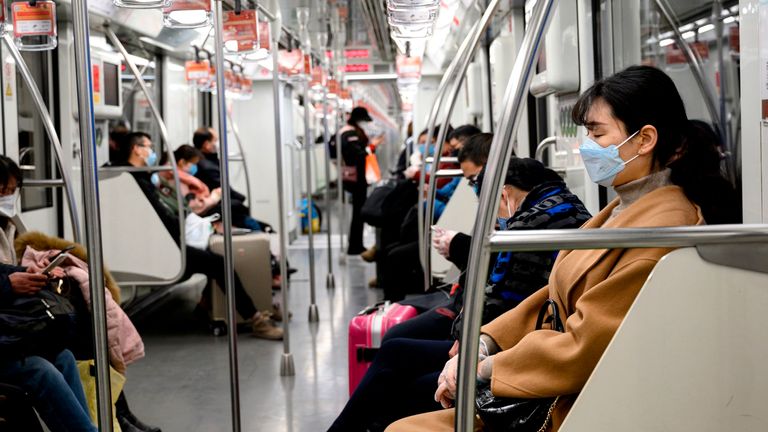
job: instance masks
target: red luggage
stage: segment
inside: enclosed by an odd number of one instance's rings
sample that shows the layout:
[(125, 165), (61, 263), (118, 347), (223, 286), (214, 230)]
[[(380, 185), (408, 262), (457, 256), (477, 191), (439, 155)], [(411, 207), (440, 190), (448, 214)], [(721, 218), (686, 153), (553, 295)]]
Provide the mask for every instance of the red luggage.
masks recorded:
[(417, 311), (414, 307), (402, 305), (395, 303), (385, 302), (369, 307), (362, 311), (350, 321), (349, 328), (349, 390), (351, 395), (365, 374), (376, 352), (380, 346), (384, 334), (392, 327), (417, 315)]

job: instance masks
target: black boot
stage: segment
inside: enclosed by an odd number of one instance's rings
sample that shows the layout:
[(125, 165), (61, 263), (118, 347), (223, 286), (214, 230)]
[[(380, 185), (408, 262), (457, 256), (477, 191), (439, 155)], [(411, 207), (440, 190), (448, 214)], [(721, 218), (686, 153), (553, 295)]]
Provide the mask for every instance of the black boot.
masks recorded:
[[(124, 392), (122, 392), (115, 404), (117, 418), (123, 432), (162, 432), (159, 427), (152, 426), (145, 424), (136, 417), (130, 410)], [(128, 427), (124, 426), (125, 423)]]

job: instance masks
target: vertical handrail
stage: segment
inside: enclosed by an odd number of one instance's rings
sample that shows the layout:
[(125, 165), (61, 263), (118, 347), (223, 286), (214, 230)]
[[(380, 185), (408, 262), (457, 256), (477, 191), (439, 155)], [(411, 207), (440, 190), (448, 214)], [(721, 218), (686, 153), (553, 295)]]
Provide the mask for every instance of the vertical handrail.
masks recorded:
[(309, 322), (315, 322), (319, 321), (319, 313), (316, 301), (315, 268), (314, 251), (314, 239), (312, 223), (313, 202), (312, 191), (312, 153), (314, 150), (314, 145), (311, 134), (310, 125), (310, 77), (306, 76), (303, 84), (304, 106), (304, 139), (306, 186), (306, 199), (307, 207), (306, 211), (307, 223), (308, 253), (309, 275), (310, 291)]
[(238, 146), (239, 154), (242, 159), (242, 162), (246, 184), (246, 188), (247, 202), (248, 206), (253, 206), (251, 187), (249, 172), (247, 161), (244, 150), (244, 147), (242, 143), (241, 137), (239, 133), (239, 129), (230, 112), (227, 109), (227, 114), (229, 121), (229, 126), (235, 138), (236, 143)]
[(337, 97), (336, 102), (337, 111), (336, 132), (335, 142), (336, 141), (337, 184), (339, 215), (339, 245), (340, 249), (339, 254), (340, 262), (344, 264), (346, 254), (345, 249), (344, 236), (346, 221), (346, 209), (344, 205), (344, 192), (342, 174), (343, 170), (341, 129), (344, 124), (344, 114), (341, 102)]
[(224, 266), (225, 286), (227, 309), (226, 314), (230, 329), (228, 336), (232, 428), (233, 432), (239, 432), (241, 428), (238, 358), (234, 279), (235, 275), (233, 255), (232, 236), (231, 190), (229, 176), (229, 148), (227, 132), (226, 97), (226, 91), (224, 75), (223, 30), (223, 15), (222, 0), (215, 0), (214, 20), (215, 32), (214, 37), (216, 77), (216, 99), (218, 122), (218, 130), (220, 139), (219, 154), (219, 165), (221, 176), (222, 199), (221, 212), (224, 230)]
[(445, 141), (447, 137), (447, 132), (451, 116), (470, 63), (474, 56), (482, 36), (489, 26), (494, 14), (500, 3), (500, 0), (492, 0), (488, 5), (482, 17), (465, 39), (466, 46), (455, 72), (455, 77), (447, 92), (448, 99), (445, 105), (444, 120), (441, 124), (433, 153), (433, 161), (427, 190), (426, 217), (424, 228), (425, 289), (429, 288), (429, 281), (431, 281), (432, 263), (430, 249), (432, 236), (429, 227), (433, 222), (434, 212), (434, 202), (436, 198), (437, 181), (436, 176)]
[(96, 159), (97, 146), (94, 130), (93, 93), (88, 10), (87, 0), (72, 0), (72, 8), (74, 40), (75, 70), (81, 151), (81, 160), (87, 255), (88, 262), (96, 375), (97, 414), (99, 431), (113, 431), (110, 372), (108, 352), (103, 263), (98, 181), (98, 167)]
[(165, 143), (166, 153), (173, 177), (176, 198), (178, 205), (177, 215), (179, 227), (179, 243), (181, 263), (180, 269), (178, 274), (172, 278), (164, 281), (166, 283), (174, 283), (181, 279), (185, 272), (186, 266), (186, 237), (185, 222), (186, 218), (184, 201), (181, 190), (181, 183), (176, 158), (170, 146), (169, 135), (167, 127), (149, 89), (146, 84), (140, 71), (136, 66), (122, 43), (111, 28), (107, 22), (103, 27), (106, 35), (115, 48), (117, 48), (135, 79), (136, 82), (147, 100), (150, 111), (158, 125), (162, 141)]
[(273, 27), (271, 45), (273, 70), (272, 74), (274, 121), (275, 127), (275, 147), (276, 151), (278, 207), (278, 229), (280, 245), (280, 269), (282, 288), (281, 292), (282, 300), (282, 310), (284, 318), (283, 352), (280, 365), (280, 376), (295, 376), (294, 360), (290, 348), (290, 316), (288, 302), (288, 292), (290, 285), (290, 279), (288, 274), (287, 255), (288, 251), (287, 246), (287, 229), (284, 196), (282, 127), (281, 119), (282, 99), (280, 92), (279, 67), (279, 46), (280, 32), (275, 30), (280, 28), (281, 22), (280, 10), (275, 1), (272, 2), (274, 13), (272, 21)]
[(328, 123), (328, 93), (327, 88), (324, 88), (323, 99), (323, 135), (325, 147), (325, 172), (326, 178), (325, 197), (325, 201), (327, 225), (327, 259), (328, 271), (326, 279), (326, 288), (335, 288), (335, 279), (333, 270), (332, 247), (332, 232), (331, 209), (330, 180), (330, 176), (331, 172), (330, 167), (330, 135)]
[(512, 148), (512, 139), (515, 135), (523, 110), (523, 106), (534, 74), (539, 51), (544, 42), (547, 28), (556, 9), (557, 0), (541, 0), (536, 6), (510, 76), (503, 102), (503, 109), (498, 130), (493, 139), (487, 165), (484, 183), (481, 189), (480, 202), (472, 237), (465, 295), (465, 318), (463, 322), (461, 335), (455, 427), (457, 431), (473, 431), (476, 375), (478, 359), (479, 339), (486, 275), (490, 257), (489, 235), (494, 225), (493, 222), (500, 199), (499, 190), (509, 164)]
[(62, 179), (64, 183), (65, 193), (68, 204), (70, 220), (72, 226), (74, 241), (81, 244), (82, 239), (79, 216), (70, 174), (69, 170), (64, 169), (63, 164), (63, 152), (60, 140), (49, 112), (36, 83), (23, 57), (8, 33), (5, 33), (2, 38), (8, 48), (18, 67), (23, 79), (26, 84), (36, 108), (40, 116), (54, 151), (58, 168)]
[[(442, 107), (444, 98), (448, 89), (448, 84), (455, 79), (455, 73), (459, 64), (464, 58), (464, 54), (468, 48), (470, 38), (468, 37), (463, 41), (458, 50), (456, 55), (449, 65), (441, 81), (437, 91), (435, 101), (434, 101), (427, 120), (427, 138), (422, 156), (422, 165), (420, 171), (418, 201), (417, 212), (419, 257), (422, 268), (425, 268), (430, 245), (425, 244), (425, 232), (432, 221), (427, 221), (425, 217), (424, 198), (424, 190), (426, 174), (426, 158), (428, 157), (432, 134), (435, 127), (436, 121)], [(431, 275), (424, 271), (424, 277), (425, 289), (429, 288), (431, 279)], [(470, 31), (471, 35), (476, 28), (478, 24), (474, 24)]]

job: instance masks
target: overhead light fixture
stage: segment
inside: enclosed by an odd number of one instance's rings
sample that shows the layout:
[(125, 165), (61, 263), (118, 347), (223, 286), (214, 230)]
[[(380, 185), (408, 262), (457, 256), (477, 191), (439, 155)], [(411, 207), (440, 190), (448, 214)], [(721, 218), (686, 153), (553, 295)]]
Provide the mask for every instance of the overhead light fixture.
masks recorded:
[(377, 74), (374, 73), (370, 74), (351, 74), (346, 76), (347, 81), (393, 81), (397, 80), (398, 76), (396, 73), (381, 73)]

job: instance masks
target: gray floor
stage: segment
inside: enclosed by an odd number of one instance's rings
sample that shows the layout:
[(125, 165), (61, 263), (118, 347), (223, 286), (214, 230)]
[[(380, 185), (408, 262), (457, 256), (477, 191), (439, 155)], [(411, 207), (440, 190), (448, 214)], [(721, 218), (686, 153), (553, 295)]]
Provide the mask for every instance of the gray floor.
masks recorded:
[[(327, 258), (326, 236), (322, 234), (317, 240), (316, 261), (317, 301), (321, 322), (309, 324), (308, 317), (310, 295), (306, 238), (300, 238), (291, 246), (289, 255), (292, 266), (300, 270), (293, 276), (289, 297), (294, 317), (290, 324), (291, 344), (296, 370), (296, 377), (279, 377), (279, 367), (283, 343), (252, 339), (247, 332), (240, 332), (238, 340), (241, 399), (241, 422), (243, 431), (324, 431), (345, 404), (348, 395), (347, 364), (347, 326), (350, 318), (364, 306), (376, 302), (382, 291), (369, 289), (366, 282), (375, 274), (375, 266), (364, 262), (358, 257), (350, 257), (345, 265), (339, 265), (338, 242), (334, 242), (333, 261), (337, 288), (326, 290)], [(129, 367), (126, 393), (133, 411), (148, 423), (161, 426), (164, 432), (231, 431), (231, 417), (227, 341), (226, 337), (214, 338), (203, 324), (194, 320), (191, 312), (200, 293), (175, 293), (165, 304), (135, 320), (144, 340), (147, 356)], [(367, 243), (372, 244), (373, 240), (368, 232)]]

